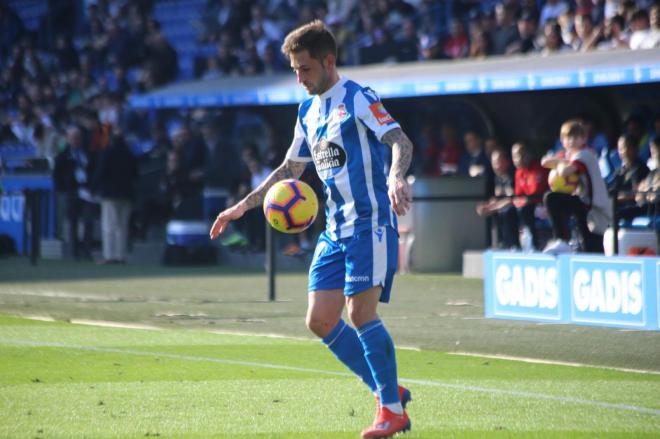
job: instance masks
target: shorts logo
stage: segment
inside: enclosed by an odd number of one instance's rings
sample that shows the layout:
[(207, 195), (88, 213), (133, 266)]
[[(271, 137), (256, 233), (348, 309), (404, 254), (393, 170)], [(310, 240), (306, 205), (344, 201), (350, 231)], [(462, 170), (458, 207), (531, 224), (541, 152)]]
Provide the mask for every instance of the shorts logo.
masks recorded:
[(380, 125), (382, 125), (393, 122), (395, 121), (387, 111), (384, 106), (381, 102), (375, 102), (369, 106), (369, 108), (376, 119)]
[(373, 232), (375, 233), (377, 237), (379, 242), (382, 242), (383, 232), (384, 234), (383, 229), (379, 228), (380, 229), (377, 229)]
[(353, 276), (347, 275), (345, 278), (345, 282), (349, 283), (364, 282), (368, 282), (370, 281), (370, 277), (365, 275), (359, 275)]

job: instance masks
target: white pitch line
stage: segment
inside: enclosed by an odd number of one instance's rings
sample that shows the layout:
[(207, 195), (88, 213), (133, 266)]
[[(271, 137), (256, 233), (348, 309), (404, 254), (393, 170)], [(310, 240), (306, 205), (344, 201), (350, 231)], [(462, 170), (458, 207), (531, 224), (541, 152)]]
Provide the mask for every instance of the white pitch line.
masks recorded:
[[(11, 345), (41, 347), (54, 347), (99, 352), (125, 354), (143, 356), (168, 358), (189, 361), (202, 361), (225, 364), (309, 373), (346, 377), (355, 377), (350, 373), (330, 371), (318, 369), (248, 361), (223, 359), (210, 357), (183, 355), (161, 352), (139, 351), (139, 350), (73, 345), (62, 343), (41, 342), (14, 340), (6, 340), (0, 339), (0, 344)], [(533, 392), (502, 389), (469, 385), (445, 383), (437, 381), (400, 378), (400, 382), (426, 386), (430, 386), (462, 391), (466, 391), (524, 398), (548, 400), (558, 402), (592, 406), (601, 408), (628, 411), (656, 416), (660, 416), (660, 409), (656, 409), (626, 404), (613, 403), (569, 397), (559, 396)]]
[(448, 355), (465, 356), (470, 357), (491, 359), (523, 362), (525, 363), (540, 364), (555, 365), (579, 368), (593, 368), (611, 370), (621, 372), (656, 375), (660, 375), (660, 371), (641, 369), (637, 369), (617, 367), (598, 365), (591, 365), (583, 363), (560, 361), (517, 356), (513, 356), (501, 354), (490, 354), (467, 352), (447, 352)]

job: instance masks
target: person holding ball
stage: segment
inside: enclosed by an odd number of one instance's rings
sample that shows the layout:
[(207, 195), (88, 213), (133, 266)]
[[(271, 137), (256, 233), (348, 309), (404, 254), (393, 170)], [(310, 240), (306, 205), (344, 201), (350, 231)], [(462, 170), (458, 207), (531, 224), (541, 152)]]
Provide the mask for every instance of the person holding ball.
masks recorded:
[[(555, 170), (556, 174), (568, 182), (577, 176), (578, 182), (572, 194), (555, 191), (547, 192), (543, 200), (552, 225), (553, 239), (544, 249), (544, 253), (553, 254), (567, 253), (573, 251), (567, 242), (571, 239), (569, 221), (571, 217), (575, 218), (580, 247), (585, 252), (603, 253), (602, 235), (611, 222), (610, 204), (606, 186), (598, 165), (598, 160), (594, 152), (586, 146), (586, 132), (580, 120), (570, 120), (561, 125), (560, 140), (564, 149), (556, 156), (547, 156), (542, 159), (542, 166)], [(554, 186), (551, 180), (550, 187)]]

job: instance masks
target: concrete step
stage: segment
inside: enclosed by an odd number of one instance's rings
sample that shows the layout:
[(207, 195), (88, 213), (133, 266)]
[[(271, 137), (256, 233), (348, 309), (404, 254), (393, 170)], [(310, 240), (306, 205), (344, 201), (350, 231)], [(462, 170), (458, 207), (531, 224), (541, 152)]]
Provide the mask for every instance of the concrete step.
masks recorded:
[(484, 273), (483, 250), (467, 250), (463, 252), (463, 258), (462, 271), (463, 277), (468, 278), (484, 279)]

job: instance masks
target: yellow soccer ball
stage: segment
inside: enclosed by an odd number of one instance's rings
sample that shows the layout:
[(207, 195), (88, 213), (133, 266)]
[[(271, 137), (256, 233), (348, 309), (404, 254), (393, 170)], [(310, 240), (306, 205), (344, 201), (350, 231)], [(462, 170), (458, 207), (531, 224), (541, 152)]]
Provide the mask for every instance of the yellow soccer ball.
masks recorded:
[(572, 174), (566, 177), (559, 174), (556, 169), (552, 169), (550, 173), (549, 172), (548, 182), (551, 192), (558, 192), (568, 194), (572, 194), (576, 190), (579, 183), (579, 176), (576, 174)]
[(263, 208), (265, 216), (269, 224), (275, 229), (284, 233), (298, 233), (303, 231), (309, 227), (314, 221), (318, 212), (318, 199), (313, 189), (306, 183), (302, 181), (294, 179), (288, 179), (277, 182), (269, 189), (263, 203)]

